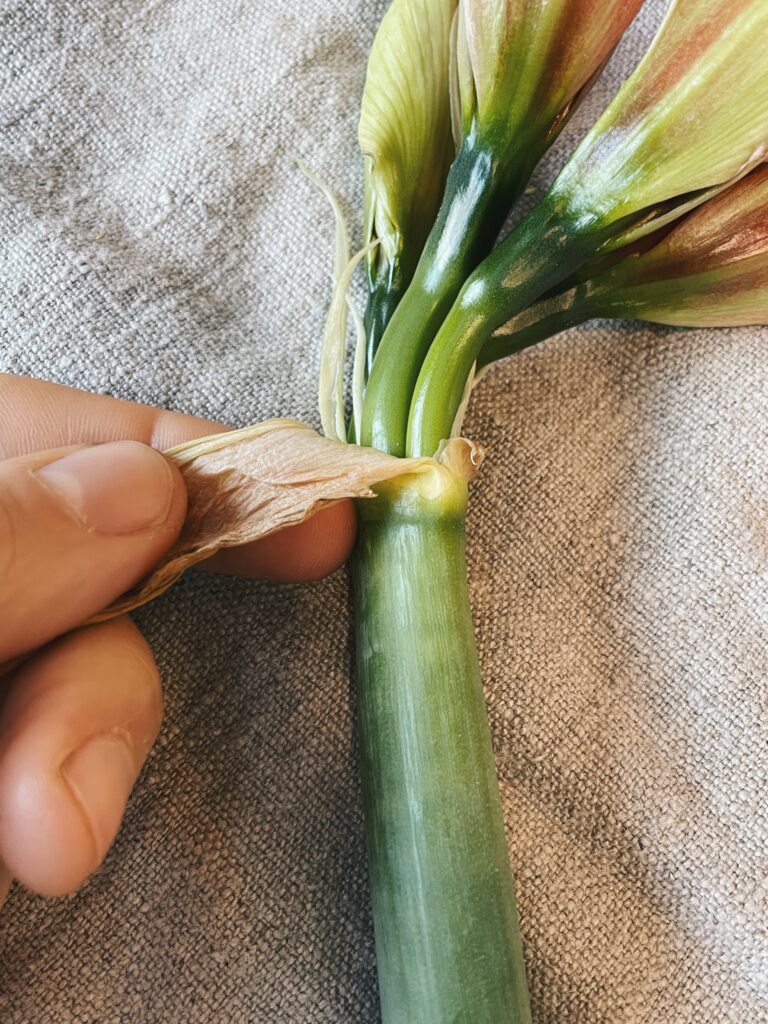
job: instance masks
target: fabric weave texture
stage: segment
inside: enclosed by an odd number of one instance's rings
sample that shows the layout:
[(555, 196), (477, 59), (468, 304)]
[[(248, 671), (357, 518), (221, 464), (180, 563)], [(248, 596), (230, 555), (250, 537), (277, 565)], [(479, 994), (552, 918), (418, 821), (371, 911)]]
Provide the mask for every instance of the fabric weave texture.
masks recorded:
[[(472, 494), (469, 530), (471, 592), (519, 901), (536, 1024), (763, 1024), (768, 1018), (768, 414), (767, 330), (691, 331), (596, 323), (542, 345), (494, 370), (474, 395), (465, 429), (488, 453)], [(385, 4), (353, 0), (68, 0), (6, 0), (0, 11), (0, 369), (241, 424), (284, 414), (316, 424), (318, 349), (330, 287), (332, 219), (323, 199), (291, 163), (297, 153), (341, 194), (360, 241), (361, 170), (354, 137), (367, 53)], [(137, 616), (157, 654), (167, 689), (166, 723), (106, 864), (80, 895), (46, 902), (16, 888), (0, 917), (0, 1019), (6, 1024), (374, 1024), (378, 1011), (356, 760), (348, 588), (342, 571), (324, 583), (292, 588), (194, 575)], [(649, 0), (602, 78), (532, 182), (538, 193), (647, 47), (666, 4)]]

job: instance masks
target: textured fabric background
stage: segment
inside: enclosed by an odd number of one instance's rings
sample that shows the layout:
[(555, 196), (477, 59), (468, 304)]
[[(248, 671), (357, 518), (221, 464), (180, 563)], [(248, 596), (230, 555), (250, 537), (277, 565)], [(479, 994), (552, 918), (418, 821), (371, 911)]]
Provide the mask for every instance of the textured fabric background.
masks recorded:
[[(526, 353), (493, 373), (476, 394), (466, 431), (489, 449), (471, 509), (471, 587), (519, 897), (536, 1024), (763, 1024), (768, 1018), (768, 690), (768, 365), (765, 330), (701, 332), (595, 325)], [(354, 0), (68, 0), (5, 0), (0, 7), (0, 301), (2, 369), (243, 424), (282, 413), (316, 422), (314, 393), (322, 319), (329, 295), (330, 219), (322, 199), (292, 168), (294, 151), (330, 180), (359, 222), (360, 176), (354, 133), (367, 49), (385, 5)], [(161, 739), (132, 799), (125, 825), (101, 873), (74, 899), (49, 903), (16, 889), (0, 918), (0, 1019), (6, 1024), (372, 1023), (378, 1015), (351, 708), (348, 585), (341, 573), (319, 585), (280, 588), (221, 578), (191, 578), (138, 616), (157, 653), (167, 685), (167, 718)], [(652, 0), (535, 183), (540, 188), (646, 46), (665, 5)]]

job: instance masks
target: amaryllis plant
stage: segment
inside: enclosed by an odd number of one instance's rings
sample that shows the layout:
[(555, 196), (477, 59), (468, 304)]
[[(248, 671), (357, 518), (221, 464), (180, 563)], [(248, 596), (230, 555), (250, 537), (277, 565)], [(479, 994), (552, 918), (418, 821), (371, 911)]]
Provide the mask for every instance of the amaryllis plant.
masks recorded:
[(170, 452), (190, 484), (190, 516), (178, 544), (144, 587), (119, 605), (122, 610), (161, 591), (192, 561), (300, 519), (327, 502), (357, 496), (359, 536), (353, 564), (361, 766), (383, 1024), (525, 1024), (531, 1020), (521, 939), (467, 589), (464, 534), (469, 482), (481, 460), (479, 447), (459, 437), (462, 410), (478, 368), (592, 316), (635, 317), (671, 325), (763, 324), (768, 317), (768, 16), (768, 0), (674, 0), (650, 50), (571, 157), (544, 199), (499, 243), (496, 236), (531, 173), (607, 60), (640, 5), (634, 0), (394, 0), (372, 47), (360, 124), (365, 180), (364, 248), (370, 280), (364, 336), (360, 318), (353, 378), (353, 427), (345, 416), (346, 313), (355, 261), (347, 261), (347, 236), (338, 219), (337, 279), (322, 355), (321, 413), (326, 439), (299, 424), (280, 421), (199, 441)]
[[(643, 0), (543, 0), (474, 0), (459, 4), (454, 19), (451, 84), (453, 92), (452, 116), (457, 148), (437, 217), (418, 261), (412, 281), (385, 331), (383, 348), (371, 370), (362, 431), (363, 441), (401, 456), (405, 451), (405, 433), (410, 395), (429, 345), (470, 272), (492, 248), (512, 204), (528, 183), (531, 174), (601, 70)], [(385, 136), (393, 130), (410, 135), (406, 109), (389, 105), (375, 130)], [(365, 92), (381, 89), (383, 74), (372, 57)], [(411, 0), (395, 0), (389, 13), (411, 7)], [(380, 32), (386, 37), (391, 29), (385, 18)], [(400, 383), (394, 390), (390, 381), (396, 372)]]
[[(459, 431), (463, 407), (478, 367), (538, 339), (519, 335), (518, 317), (628, 315), (688, 324), (720, 322), (758, 322), (763, 319), (764, 265), (759, 239), (765, 219), (762, 163), (768, 155), (768, 4), (763, 0), (674, 0), (650, 49), (533, 211), (496, 247), (496, 234), (536, 163), (609, 55), (640, 4), (574, 0), (459, 0), (453, 35), (457, 90), (452, 107), (458, 146), (439, 212), (411, 281), (378, 344), (361, 403), (361, 442), (392, 454), (434, 459), (434, 470), (380, 488), (376, 500), (360, 503), (360, 537), (355, 561), (360, 737), (376, 945), (384, 1021), (399, 1022), (504, 1024), (530, 1020), (522, 954), (466, 590), (463, 546), (467, 483), (445, 445)], [(494, 333), (511, 321), (506, 336)]]

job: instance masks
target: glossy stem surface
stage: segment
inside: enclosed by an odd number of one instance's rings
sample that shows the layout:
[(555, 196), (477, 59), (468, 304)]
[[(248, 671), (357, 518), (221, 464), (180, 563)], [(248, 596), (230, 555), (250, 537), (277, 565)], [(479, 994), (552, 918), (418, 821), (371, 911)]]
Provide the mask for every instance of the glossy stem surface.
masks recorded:
[(509, 169), (502, 166), (489, 148), (470, 135), (463, 140), (448, 176), (443, 202), (410, 284), (398, 305), (384, 334), (371, 370), (363, 408), (362, 443), (399, 455), (404, 455), (408, 415), (412, 393), (427, 350), (467, 277), (492, 247), (512, 203), (526, 179), (527, 171), (511, 179)]
[(354, 565), (361, 763), (377, 960), (383, 1024), (528, 1024), (530, 1016), (519, 927), (491, 741), (474, 640), (466, 578), (464, 528), (466, 486), (461, 480), (446, 494), (426, 496), (406, 485), (392, 495), (359, 503), (360, 532)]
[(524, 316), (497, 330), (483, 346), (477, 359), (477, 369), (538, 344), (586, 321), (593, 315), (587, 306), (579, 301), (577, 288), (566, 293), (534, 304)]
[(556, 195), (548, 195), (480, 265), (467, 281), (429, 348), (414, 389), (409, 418), (406, 451), (408, 455), (434, 455), (442, 439), (448, 438), (470, 373), (483, 348), (496, 330), (577, 270), (596, 249), (602, 239), (600, 233), (588, 226), (573, 224)]
[(402, 296), (404, 289), (400, 275), (390, 277), (381, 276), (370, 285), (364, 317), (364, 324), (366, 332), (366, 379), (370, 374), (374, 358), (386, 329)]

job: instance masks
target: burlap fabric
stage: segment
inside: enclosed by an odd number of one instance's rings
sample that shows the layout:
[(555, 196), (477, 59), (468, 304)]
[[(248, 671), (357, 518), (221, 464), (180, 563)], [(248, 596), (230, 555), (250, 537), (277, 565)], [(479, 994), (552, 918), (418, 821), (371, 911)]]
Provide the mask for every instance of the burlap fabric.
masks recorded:
[[(759, 330), (691, 332), (598, 324), (551, 342), (495, 371), (477, 392), (466, 428), (490, 456), (474, 490), (470, 519), (471, 587), (520, 904), (536, 1024), (763, 1024), (768, 1018), (768, 876), (766, 648), (768, 644), (768, 333)], [(359, 217), (361, 179), (354, 134), (366, 55), (384, 4), (349, 0), (237, 2), (233, 0), (9, 0), (0, 15), (1, 368), (242, 424), (282, 413), (314, 422), (318, 343), (329, 292), (330, 218), (322, 199), (292, 167), (294, 151), (331, 181)], [(101, 873), (74, 899), (49, 903), (16, 889), (1, 916), (0, 1017), (5, 1024), (283, 1024), (370, 1024), (378, 1015), (351, 701), (350, 620), (346, 577), (342, 572), (323, 584), (294, 588), (195, 576), (138, 616), (157, 653), (168, 689), (166, 726), (132, 799), (125, 825)], [(535, 184), (540, 188), (646, 46), (665, 4), (652, 0)]]

